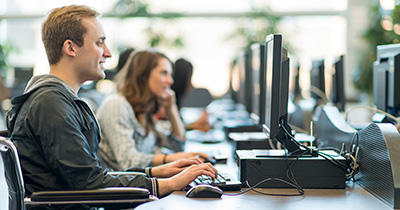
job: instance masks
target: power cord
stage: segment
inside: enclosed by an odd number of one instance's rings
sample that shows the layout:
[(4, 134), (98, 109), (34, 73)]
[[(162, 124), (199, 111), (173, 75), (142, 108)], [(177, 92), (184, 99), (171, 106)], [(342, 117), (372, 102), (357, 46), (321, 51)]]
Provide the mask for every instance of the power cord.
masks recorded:
[[(233, 194), (229, 194), (225, 193), (222, 195), (231, 196), (236, 196), (241, 195), (250, 191), (252, 191), (256, 192), (260, 194), (272, 196), (299, 196), (304, 195), (304, 190), (301, 188), (300, 188), (294, 184), (282, 179), (278, 178), (268, 178), (264, 179), (253, 186), (252, 186), (246, 181), (245, 183), (249, 188), (239, 193)], [(261, 192), (257, 190), (255, 190), (255, 188), (264, 183), (270, 181), (278, 181), (284, 183), (293, 187), (297, 189), (298, 193), (294, 194), (279, 194)]]
[[(324, 158), (340, 168), (345, 171), (346, 171), (346, 181), (354, 179), (355, 174), (358, 172), (359, 165), (357, 162), (357, 157), (359, 149), (359, 147), (354, 144), (354, 140), (355, 136), (358, 136), (357, 132), (353, 137), (352, 142), (353, 147), (351, 152), (349, 153), (345, 151), (344, 145), (342, 146), (342, 150), (338, 152), (340, 153), (339, 154), (345, 158), (346, 160), (347, 165), (345, 165), (340, 162), (332, 157), (332, 156), (322, 152), (325, 149), (319, 149), (319, 151), (318, 155)], [(298, 143), (298, 142), (292, 134), (283, 126), (282, 127), (283, 129), (288, 136), (297, 142), (296, 144), (306, 149), (307, 150), (311, 150), (313, 149), (305, 145)], [(294, 164), (301, 155), (292, 163), (291, 167)], [(293, 178), (292, 182), (296, 184), (295, 178), (294, 180)], [(295, 152), (301, 151), (299, 150), (301, 149), (294, 151)], [(292, 173), (292, 177), (294, 178), (294, 176)], [(335, 151), (338, 151), (336, 148)], [(306, 155), (307, 151), (305, 151)], [(290, 168), (287, 169), (290, 170)]]
[(348, 114), (353, 110), (357, 108), (363, 108), (376, 112), (380, 113), (384, 115), (389, 118), (390, 118), (395, 121), (397, 125), (400, 125), (400, 118), (398, 118), (388, 113), (383, 111), (376, 108), (371, 107), (363, 105), (358, 105), (353, 107), (352, 107), (345, 112), (345, 120), (347, 123), (348, 119)]

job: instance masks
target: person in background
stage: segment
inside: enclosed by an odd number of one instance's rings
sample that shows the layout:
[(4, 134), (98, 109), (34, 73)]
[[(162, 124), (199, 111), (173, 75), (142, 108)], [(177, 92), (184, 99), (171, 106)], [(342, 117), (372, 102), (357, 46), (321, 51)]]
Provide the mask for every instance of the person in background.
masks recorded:
[[(200, 175), (204, 174), (215, 178), (217, 172), (211, 164), (202, 164), (199, 158), (185, 159), (158, 167), (144, 169), (151, 177), (140, 175), (111, 175), (101, 164), (97, 155), (100, 139), (100, 129), (94, 114), (86, 103), (77, 96), (77, 92), (86, 81), (103, 79), (106, 59), (112, 56), (110, 51), (105, 42), (106, 36), (98, 17), (98, 12), (86, 6), (75, 5), (57, 8), (52, 10), (42, 25), (42, 38), (50, 66), (50, 74), (35, 76), (31, 78), (23, 95), (18, 96), (12, 99), (12, 107), (7, 114), (7, 126), (12, 140), (18, 149), (25, 187), (27, 197), (36, 191), (78, 189), (88, 189), (123, 186), (147, 188), (154, 196), (163, 196), (174, 190), (181, 190)], [(86, 209), (88, 206), (77, 206), (70, 209)], [(48, 205), (42, 208), (50, 208)]]
[(120, 53), (117, 66), (116, 69), (117, 72), (119, 72), (123, 67), (126, 63), (131, 53), (135, 51), (135, 49), (131, 47), (129, 47), (127, 48)]
[[(184, 100), (193, 89), (191, 81), (193, 73), (193, 66), (190, 62), (183, 58), (179, 58), (181, 59), (176, 60), (174, 66), (174, 72), (173, 74), (174, 82), (170, 88), (175, 91), (176, 95), (176, 99), (178, 107), (180, 110), (184, 104)], [(207, 131), (212, 128), (209, 122), (208, 117), (208, 113), (204, 109), (201, 115), (196, 121), (185, 125), (186, 130), (196, 130)]]
[[(148, 50), (132, 52), (123, 69), (116, 76), (115, 80), (116, 86), (116, 93), (107, 96), (96, 113), (100, 124), (102, 128), (102, 139), (100, 146), (99, 155), (106, 167), (116, 170), (123, 170), (132, 167), (144, 167), (160, 165), (184, 158), (199, 156), (206, 158), (210, 158), (205, 153), (190, 153), (182, 152), (185, 141), (185, 129), (177, 108), (174, 90), (169, 89), (173, 82), (172, 75), (172, 63), (163, 53)], [(167, 117), (171, 125), (170, 133), (163, 132), (156, 127), (155, 115), (161, 108), (164, 108)], [(162, 151), (163, 147), (167, 148), (174, 153), (167, 154)]]

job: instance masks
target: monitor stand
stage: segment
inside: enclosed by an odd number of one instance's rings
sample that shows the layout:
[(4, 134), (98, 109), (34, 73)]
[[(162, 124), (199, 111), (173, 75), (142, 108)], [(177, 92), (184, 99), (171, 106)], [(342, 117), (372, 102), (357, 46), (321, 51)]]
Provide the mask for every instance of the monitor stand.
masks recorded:
[[(238, 160), (238, 176), (242, 183), (248, 182), (252, 186), (267, 178), (278, 178), (290, 182), (287, 176), (288, 166), (292, 164), (291, 168), (298, 185), (303, 188), (317, 188), (340, 189), (345, 188), (345, 183), (346, 175), (346, 171), (320, 155), (316, 156), (285, 156), (285, 150), (237, 150), (236, 152)], [(268, 181), (259, 185), (260, 188), (293, 188), (289, 185), (278, 181)], [(333, 150), (325, 150), (319, 152), (321, 153), (329, 155), (342, 164), (346, 166), (346, 159)]]

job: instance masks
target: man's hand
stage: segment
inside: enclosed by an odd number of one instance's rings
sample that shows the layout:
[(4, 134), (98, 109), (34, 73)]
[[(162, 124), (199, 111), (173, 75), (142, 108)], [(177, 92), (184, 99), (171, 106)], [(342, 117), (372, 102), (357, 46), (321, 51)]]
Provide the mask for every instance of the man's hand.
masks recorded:
[(170, 178), (166, 179), (160, 179), (158, 180), (159, 186), (159, 191), (161, 195), (164, 195), (172, 191), (181, 190), (187, 186), (191, 182), (201, 175), (206, 175), (211, 177), (212, 178), (216, 178), (217, 176), (217, 170), (209, 163), (205, 163), (197, 165), (193, 165), (187, 168), (183, 171)]
[(203, 159), (196, 157), (192, 157), (190, 158), (182, 159), (166, 164), (155, 167), (152, 168), (152, 176), (162, 178), (168, 178), (177, 174), (181, 172), (191, 165), (198, 165), (203, 163)]

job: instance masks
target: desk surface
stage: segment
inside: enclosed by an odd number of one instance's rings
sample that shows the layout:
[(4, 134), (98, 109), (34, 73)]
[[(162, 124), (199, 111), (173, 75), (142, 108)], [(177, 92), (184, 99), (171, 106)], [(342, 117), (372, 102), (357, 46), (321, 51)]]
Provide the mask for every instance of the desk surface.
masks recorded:
[[(204, 210), (223, 209), (243, 209), (247, 210), (270, 209), (288, 210), (319, 209), (343, 209), (356, 210), (360, 209), (365, 210), (378, 210), (393, 209), (379, 200), (357, 184), (349, 181), (345, 189), (304, 189), (305, 192), (303, 196), (269, 196), (250, 191), (242, 195), (234, 196), (223, 195), (222, 198), (189, 198), (185, 197), (186, 192), (182, 191), (177, 191), (168, 196), (157, 201), (143, 204), (134, 209), (140, 210), (155, 209), (200, 209)], [(216, 144), (201, 144), (193, 142), (186, 142), (185, 151), (219, 151), (228, 157), (232, 154), (232, 146), (227, 142)], [(228, 164), (215, 165), (218, 168), (235, 176), (237, 168), (233, 159), (229, 159)], [(298, 192), (294, 189), (275, 189), (257, 188), (258, 191), (276, 194), (293, 194)], [(223, 193), (235, 194), (239, 192), (225, 192)]]
[[(140, 210), (153, 209), (200, 209), (204, 210), (237, 209), (246, 209), (250, 210), (267, 209), (292, 210), (328, 209), (371, 210), (378, 210), (393, 209), (388, 206), (377, 199), (361, 187), (353, 183), (349, 183), (346, 189), (305, 189), (305, 194), (302, 196), (272, 196), (262, 195), (252, 191), (238, 196), (230, 196), (224, 195), (220, 198), (216, 199), (210, 198), (189, 198), (185, 197), (185, 192), (181, 191), (177, 191), (170, 195), (157, 201), (143, 204), (134, 209)], [(272, 193), (296, 193), (297, 191), (286, 189), (257, 189), (258, 191)], [(229, 193), (237, 193), (235, 192), (226, 192)]]

